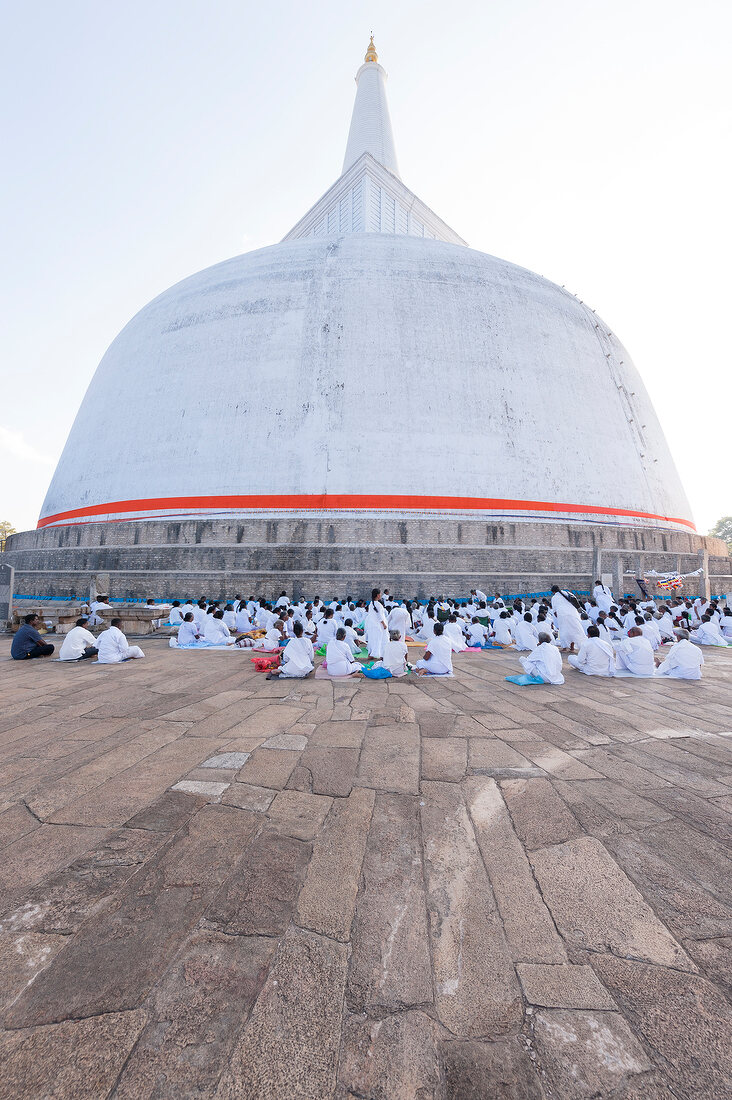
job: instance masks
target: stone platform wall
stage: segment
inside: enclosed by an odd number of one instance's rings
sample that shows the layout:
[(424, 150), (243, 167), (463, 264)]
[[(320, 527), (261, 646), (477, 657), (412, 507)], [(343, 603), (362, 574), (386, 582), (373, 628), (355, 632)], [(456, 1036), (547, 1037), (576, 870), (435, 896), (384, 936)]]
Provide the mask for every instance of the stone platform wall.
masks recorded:
[[(675, 531), (594, 524), (496, 522), (452, 515), (321, 514), (253, 516), (238, 520), (143, 521), (83, 524), (18, 533), (10, 538), (4, 560), (16, 569), (15, 591), (35, 598), (85, 595), (95, 573), (109, 574), (110, 595), (117, 597), (180, 597), (199, 594), (214, 597), (237, 592), (270, 595), (284, 588), (297, 594), (367, 595), (375, 582), (412, 597), (434, 593), (465, 594), (478, 583), (484, 590), (508, 593), (544, 591), (553, 583), (585, 591), (601, 572), (613, 575), (613, 588), (629, 593), (637, 589), (632, 575), (619, 579), (628, 570), (693, 571), (706, 562), (713, 594), (732, 592), (732, 565), (722, 541)], [(700, 591), (696, 577), (687, 584), (687, 591)]]

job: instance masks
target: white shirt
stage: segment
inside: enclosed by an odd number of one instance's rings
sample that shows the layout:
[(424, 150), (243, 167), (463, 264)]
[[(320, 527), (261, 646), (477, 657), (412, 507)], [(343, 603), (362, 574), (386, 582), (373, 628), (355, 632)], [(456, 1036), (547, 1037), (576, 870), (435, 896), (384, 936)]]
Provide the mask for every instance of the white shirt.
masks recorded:
[(285, 675), (295, 675), (304, 676), (314, 668), (314, 653), (312, 644), (308, 638), (303, 636), (299, 638), (294, 638), (288, 643), (282, 656), (282, 665)]
[(95, 638), (91, 632), (84, 627), (79, 626), (75, 626), (66, 636), (60, 650), (59, 659), (63, 661), (68, 660), (75, 660), (82, 656), (86, 648), (90, 646), (96, 647), (97, 643)]
[(665, 658), (658, 668), (657, 674), (673, 678), (695, 680), (701, 679), (702, 675), (701, 670), (704, 660), (701, 650), (689, 640), (681, 639), (672, 646)]
[(334, 638), (327, 643), (326, 652), (326, 658), (327, 672), (332, 676), (342, 676), (349, 675), (353, 670), (353, 656), (347, 642), (337, 640)]
[(611, 644), (599, 638), (587, 638), (580, 648), (576, 661), (576, 667), (580, 667), (583, 672), (588, 675), (605, 676), (613, 676), (615, 668), (615, 654)]
[(122, 661), (127, 657), (130, 647), (124, 634), (118, 627), (110, 627), (99, 635), (95, 643), (98, 649), (98, 663), (117, 663)]
[(691, 636), (693, 641), (703, 645), (728, 646), (728, 641), (722, 634), (719, 626), (715, 622), (709, 622), (702, 622), (696, 630), (692, 632)]
[(398, 676), (403, 675), (406, 671), (406, 665), (408, 654), (407, 644), (403, 640), (393, 641), (390, 640), (386, 643), (382, 660), (383, 666), (389, 670), (393, 676)]
[(618, 664), (629, 671), (633, 675), (641, 677), (649, 677), (654, 675), (655, 669), (652, 646), (648, 640), (641, 635), (640, 637), (625, 638), (617, 644), (616, 650), (619, 658)]
[(195, 621), (189, 622), (183, 621), (180, 626), (177, 637), (178, 646), (187, 646), (196, 644), (201, 631)]
[(230, 630), (223, 619), (218, 619), (211, 615), (206, 617), (204, 628), (204, 636), (207, 642), (213, 645), (226, 645), (231, 638)]
[(170, 609), (168, 622), (170, 626), (180, 625), (183, 619), (182, 609), (179, 607)]
[(431, 672), (438, 674), (445, 674), (452, 673), (453, 669), (452, 662), (452, 649), (450, 640), (443, 635), (433, 635), (429, 641), (425, 652), (431, 653), (431, 659), (424, 659), (426, 665)]
[(564, 684), (564, 678), (562, 672), (562, 657), (558, 648), (551, 643), (540, 643), (535, 650), (526, 657), (520, 659), (523, 666), (528, 674), (541, 678), (544, 682), (556, 685)]
[(535, 649), (538, 643), (538, 631), (533, 623), (528, 623), (521, 619), (513, 628), (514, 637), (517, 649), (521, 651), (531, 651)]

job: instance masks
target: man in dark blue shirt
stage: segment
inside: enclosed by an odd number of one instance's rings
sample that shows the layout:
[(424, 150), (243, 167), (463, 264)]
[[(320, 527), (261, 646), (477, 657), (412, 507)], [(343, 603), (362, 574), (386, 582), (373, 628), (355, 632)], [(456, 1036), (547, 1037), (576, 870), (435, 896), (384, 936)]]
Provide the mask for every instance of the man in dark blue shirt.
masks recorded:
[(54, 652), (54, 646), (43, 642), (42, 637), (38, 631), (37, 627), (39, 620), (35, 614), (30, 614), (24, 617), (23, 623), (14, 636), (11, 647), (11, 657), (15, 660), (24, 660), (39, 657), (48, 656)]

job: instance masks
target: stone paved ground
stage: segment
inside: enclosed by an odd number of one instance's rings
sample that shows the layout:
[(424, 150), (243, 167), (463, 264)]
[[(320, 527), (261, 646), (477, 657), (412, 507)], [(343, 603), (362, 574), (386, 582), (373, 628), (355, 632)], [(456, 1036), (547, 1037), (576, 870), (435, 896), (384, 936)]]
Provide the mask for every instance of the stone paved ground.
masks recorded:
[(729, 841), (732, 834), (732, 652), (707, 650), (704, 682), (592, 681), (568, 670), (566, 686), (517, 689), (503, 682), (517, 658), (496, 652), (458, 657), (455, 680), (266, 682), (243, 654), (171, 652), (162, 640), (146, 640), (147, 659), (116, 667), (9, 662), (7, 638), (0, 641), (0, 992), (4, 1030), (0, 1038), (0, 1098), (204, 1098), (453, 1100), (600, 1097), (627, 1100), (721, 1100), (731, 1094), (732, 884)]

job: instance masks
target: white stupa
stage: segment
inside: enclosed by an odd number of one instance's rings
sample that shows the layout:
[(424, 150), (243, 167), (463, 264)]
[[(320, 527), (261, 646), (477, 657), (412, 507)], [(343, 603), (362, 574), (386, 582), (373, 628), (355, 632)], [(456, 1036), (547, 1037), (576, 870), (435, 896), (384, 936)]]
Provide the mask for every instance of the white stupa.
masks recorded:
[[(385, 91), (386, 76), (372, 42), (356, 77), (357, 91), (342, 175), (279, 244), (236, 257), (186, 279), (155, 299), (130, 321), (106, 352), (84, 399), (43, 505), (39, 526), (170, 517), (217, 517), (300, 511), (412, 511), (535, 519), (564, 519), (693, 530), (690, 510), (655, 412), (629, 355), (596, 314), (563, 289), (520, 267), (473, 250), (400, 180)], [(101, 423), (107, 446), (98, 447)]]

